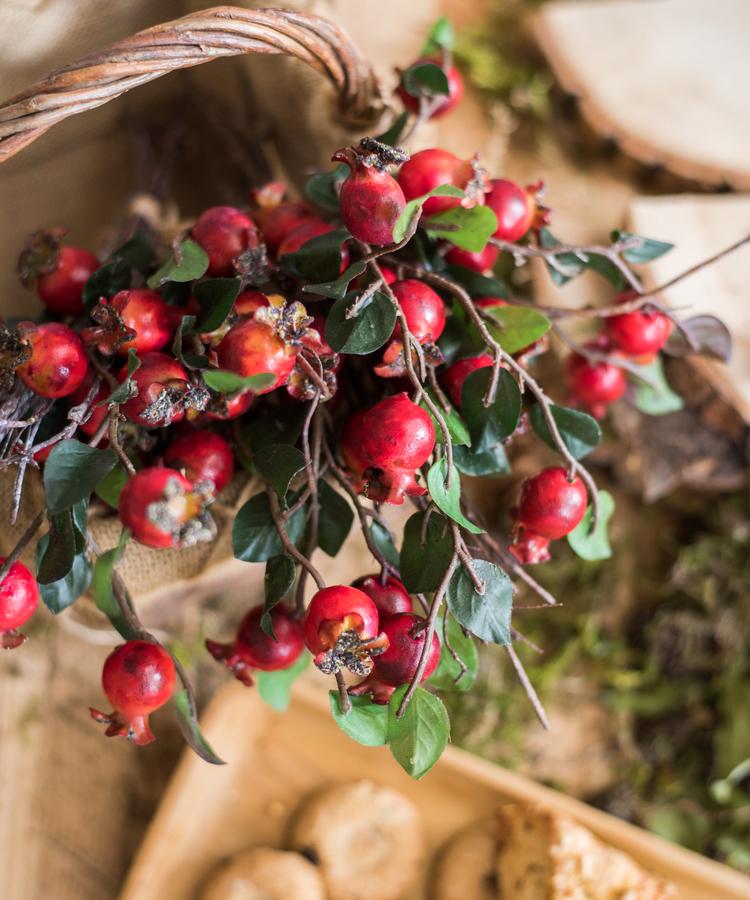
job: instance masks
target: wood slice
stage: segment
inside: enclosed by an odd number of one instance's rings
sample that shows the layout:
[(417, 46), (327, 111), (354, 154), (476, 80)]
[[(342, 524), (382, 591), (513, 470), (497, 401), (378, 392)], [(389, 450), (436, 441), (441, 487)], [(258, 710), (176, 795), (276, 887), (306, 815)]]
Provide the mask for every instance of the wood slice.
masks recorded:
[(624, 152), (647, 164), (659, 164), (681, 176), (712, 184), (726, 183), (741, 190), (750, 189), (750, 95), (739, 86), (750, 84), (750, 55), (746, 50), (750, 29), (750, 5), (744, 0), (615, 0), (578, 2), (547, 3), (535, 19), (535, 33), (563, 88), (578, 97), (583, 116), (598, 133), (617, 140)]

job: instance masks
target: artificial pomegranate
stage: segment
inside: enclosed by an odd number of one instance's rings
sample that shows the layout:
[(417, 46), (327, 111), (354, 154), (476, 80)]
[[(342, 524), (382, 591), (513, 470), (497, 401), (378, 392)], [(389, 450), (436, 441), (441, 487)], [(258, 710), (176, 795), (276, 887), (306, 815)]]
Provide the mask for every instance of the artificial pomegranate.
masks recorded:
[(87, 250), (62, 244), (58, 249), (55, 267), (40, 274), (36, 280), (36, 288), (38, 295), (44, 304), (51, 312), (61, 316), (78, 316), (84, 311), (82, 298), (84, 286), (91, 276), (99, 267), (99, 262), (95, 256)]
[(271, 671), (287, 668), (293, 664), (303, 651), (305, 643), (302, 623), (285, 606), (275, 606), (270, 613), (273, 637), (266, 634), (260, 626), (264, 607), (256, 606), (247, 613), (240, 623), (234, 641), (225, 645), (206, 639), (206, 647), (213, 657), (226, 665), (243, 684), (249, 686), (253, 684), (252, 669)]
[(25, 322), (18, 325), (18, 331), (31, 348), (31, 355), (15, 369), (16, 373), (26, 386), (39, 395), (50, 398), (58, 398), (70, 395), (82, 384), (88, 370), (88, 361), (83, 342), (78, 334), (64, 324), (51, 322), (38, 325)]
[(233, 306), (233, 312), (238, 316), (250, 318), (261, 308), (269, 306), (269, 298), (267, 294), (257, 290), (245, 290), (240, 293)]
[(274, 257), (285, 238), (298, 227), (317, 217), (311, 208), (305, 204), (297, 202), (286, 201), (279, 202), (275, 205), (259, 209), (256, 215), (263, 239), (269, 254)]
[(230, 276), (235, 274), (235, 260), (247, 250), (257, 248), (259, 244), (259, 237), (256, 225), (248, 215), (231, 206), (217, 206), (205, 210), (199, 217), (192, 229), (192, 237), (206, 252), (209, 258), (208, 276)]
[(371, 598), (375, 605), (381, 619), (403, 613), (412, 613), (412, 603), (408, 592), (402, 582), (393, 576), (388, 576), (384, 582), (380, 575), (373, 574), (360, 577), (352, 583), (352, 586), (365, 593)]
[[(433, 57), (424, 57), (416, 61), (412, 66), (428, 63), (433, 63), (439, 65), (445, 73), (448, 83), (449, 92), (447, 96), (436, 97), (435, 102), (431, 104), (431, 111), (428, 119), (434, 119), (441, 118), (456, 107), (463, 97), (464, 87), (462, 76), (456, 67), (452, 65), (443, 65), (440, 59)], [(420, 103), (418, 98), (413, 96), (407, 91), (402, 82), (397, 92), (405, 107), (412, 112), (418, 113), (420, 109)]]
[(137, 745), (146, 745), (154, 740), (148, 721), (149, 714), (165, 705), (172, 696), (175, 682), (175, 667), (169, 653), (159, 644), (141, 640), (132, 640), (116, 648), (105, 660), (102, 675), (102, 686), (105, 694), (114, 708), (113, 713), (105, 714), (93, 708), (90, 709), (91, 716), (97, 722), (108, 725), (106, 736), (123, 736)]
[(487, 274), (491, 272), (500, 252), (498, 248), (489, 243), (482, 251), (476, 252), (468, 251), (454, 246), (445, 256), (446, 261), (451, 264), (463, 266), (481, 274)]
[(255, 319), (246, 319), (231, 328), (217, 348), (217, 357), (220, 368), (228, 370), (245, 377), (266, 373), (275, 375), (277, 380), (255, 393), (265, 394), (286, 383), (294, 368), (296, 356), (299, 348), (282, 338), (268, 325)]
[(224, 438), (212, 431), (191, 428), (185, 430), (172, 440), (165, 451), (164, 458), (165, 465), (182, 472), (191, 483), (196, 484), (209, 483), (215, 495), (220, 492), (230, 483), (234, 470), (234, 459), (231, 447)]
[[(17, 560), (11, 566), (0, 582), (0, 649), (13, 649), (19, 646), (26, 640), (25, 636), (16, 630), (29, 620), (37, 608), (39, 599), (39, 588), (36, 580), (27, 567)], [(6, 557), (0, 557), (0, 568), (6, 562)]]
[(394, 686), (385, 683), (378, 677), (374, 668), (373, 671), (361, 682), (348, 688), (348, 693), (353, 696), (368, 696), (372, 702), (381, 705), (387, 705), (396, 689)]
[(350, 476), (350, 481), (358, 492), (365, 490), (367, 482), (365, 472), (370, 466), (368, 459), (363, 456), (362, 449), (363, 422), (366, 414), (366, 410), (359, 410), (350, 416), (343, 428), (340, 443), (340, 450)]
[[(416, 673), (424, 646), (426, 631), (424, 618), (409, 613), (403, 613), (385, 619), (381, 624), (381, 629), (388, 639), (388, 646), (374, 661), (374, 675), (381, 682), (396, 687), (411, 682)], [(433, 633), (427, 664), (420, 681), (426, 680), (433, 673), (439, 662), (441, 647), (439, 637)]]
[(372, 657), (383, 651), (386, 641), (379, 631), (379, 616), (374, 602), (363, 592), (352, 587), (337, 585), (319, 590), (311, 600), (306, 613), (304, 625), (304, 634), (306, 646), (313, 655), (316, 666), (327, 675), (338, 672), (342, 667), (362, 676), (368, 675), (372, 667)]
[[(662, 348), (668, 339), (672, 329), (672, 324), (668, 317), (658, 311), (642, 308), (636, 311), (610, 317), (604, 319), (605, 331), (611, 342), (624, 353), (635, 358), (644, 363), (650, 361)], [(630, 292), (619, 296), (616, 302), (624, 303), (635, 298), (635, 294)]]
[(423, 210), (424, 216), (434, 215), (458, 205), (474, 205), (483, 203), (485, 181), (483, 173), (474, 160), (461, 160), (449, 151), (433, 148), (417, 152), (403, 165), (398, 175), (398, 180), (407, 201), (420, 197), (439, 186), (447, 184), (456, 186), (466, 191), (467, 197), (463, 199), (452, 197), (431, 197), (424, 203)]
[(103, 300), (91, 313), (97, 322), (97, 308), (105, 319), (109, 313), (115, 321), (111, 324), (107, 323), (98, 328), (86, 329), (90, 342), (96, 342), (99, 351), (106, 354), (116, 353), (124, 357), (132, 347), (139, 355), (160, 350), (169, 342), (172, 337), (178, 316), (174, 307), (170, 307), (160, 295), (148, 289), (122, 290), (109, 300)]
[[(162, 353), (155, 352), (144, 355), (140, 367), (132, 374), (132, 380), (139, 393), (124, 403), (120, 409), (128, 419), (149, 428), (161, 427), (176, 423), (184, 417), (186, 401), (189, 397), (190, 387), (187, 372), (176, 360)], [(118, 376), (118, 381), (123, 382), (127, 376), (127, 368), (123, 367)]]
[[(621, 398), (627, 388), (627, 380), (624, 370), (615, 364), (603, 361), (590, 361), (584, 354), (572, 353), (566, 360), (564, 371), (565, 382), (570, 391), (571, 399), (583, 406), (596, 418), (601, 418), (610, 404)], [(599, 345), (596, 343), (585, 346), (593, 349), (599, 349)]]
[(197, 419), (201, 422), (205, 420), (226, 421), (237, 418), (249, 410), (254, 401), (255, 394), (250, 391), (244, 391), (231, 396), (217, 395), (211, 398), (205, 409)]
[(369, 244), (382, 245), (393, 243), (393, 229), (406, 204), (404, 194), (400, 185), (386, 170), (382, 158), (376, 153), (368, 153), (364, 140), (358, 149), (346, 148), (339, 150), (333, 155), (332, 160), (345, 163), (351, 170), (340, 190), (340, 207), (345, 226), (355, 239)]
[(498, 224), (494, 236), (502, 240), (510, 242), (516, 242), (526, 235), (534, 222), (537, 211), (537, 203), (535, 195), (512, 181), (505, 179), (492, 179), (490, 183), (490, 189), (485, 198), (485, 203), (495, 212)]
[(482, 354), (477, 356), (459, 360), (448, 367), (440, 376), (440, 382), (456, 408), (461, 410), (463, 384), (468, 376), (473, 372), (482, 368), (492, 367), (494, 363), (493, 358), (486, 354)]
[(146, 546), (158, 549), (190, 547), (199, 542), (211, 540), (216, 534), (215, 524), (206, 509), (213, 496), (212, 486), (195, 485), (175, 469), (160, 467), (149, 467), (140, 470), (127, 481), (120, 495), (119, 514), (122, 524), (131, 531), (133, 538)]
[[(407, 279), (392, 283), (391, 290), (397, 299), (406, 319), (409, 331), (420, 344), (435, 343), (443, 332), (446, 321), (445, 305), (441, 297), (425, 283), (415, 279)], [(401, 328), (398, 322), (394, 331), (394, 337), (401, 338)]]

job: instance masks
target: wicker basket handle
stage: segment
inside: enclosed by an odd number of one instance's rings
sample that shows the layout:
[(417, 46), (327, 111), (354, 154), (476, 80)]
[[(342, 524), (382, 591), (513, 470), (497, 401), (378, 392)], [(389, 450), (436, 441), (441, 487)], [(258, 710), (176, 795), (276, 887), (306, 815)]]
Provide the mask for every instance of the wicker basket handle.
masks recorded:
[(0, 162), (10, 158), (39, 137), (56, 123), (70, 116), (98, 107), (132, 89), (178, 69), (199, 65), (218, 57), (255, 53), (294, 56), (329, 78), (337, 89), (341, 114), (354, 125), (365, 127), (375, 123), (384, 107), (376, 76), (344, 31), (321, 17), (283, 9), (254, 10), (225, 6), (202, 11), (142, 31), (56, 71), (0, 106)]

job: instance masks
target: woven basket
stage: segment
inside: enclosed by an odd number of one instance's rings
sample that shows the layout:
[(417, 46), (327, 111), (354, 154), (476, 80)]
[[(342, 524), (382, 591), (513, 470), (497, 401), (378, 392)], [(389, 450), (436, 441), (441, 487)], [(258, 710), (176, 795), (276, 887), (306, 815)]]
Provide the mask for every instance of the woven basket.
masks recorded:
[[(232, 7), (217, 7), (149, 28), (56, 71), (0, 106), (0, 163), (13, 157), (64, 118), (96, 108), (139, 86), (179, 69), (193, 67), (219, 57), (247, 54), (281, 55), (297, 58), (325, 77), (335, 87), (337, 119), (348, 129), (361, 132), (376, 123), (384, 108), (378, 80), (348, 36), (338, 27), (316, 16), (288, 10), (250, 10)], [(177, 598), (180, 602), (221, 589), (249, 575), (247, 566), (232, 559), (230, 533), (235, 512), (254, 490), (247, 477), (239, 477), (223, 492), (214, 510), (219, 532), (215, 541), (182, 551), (154, 550), (130, 542), (119, 568), (140, 608), (149, 610), (149, 620), (160, 620)], [(44, 501), (40, 475), (34, 471), (27, 472), (18, 523), (7, 528), (14, 471), (0, 472), (0, 554), (8, 553)], [(121, 527), (117, 516), (91, 515), (88, 528), (102, 550), (115, 546)], [(25, 562), (34, 565), (32, 548), (23, 556)], [(85, 607), (78, 613), (86, 617)]]

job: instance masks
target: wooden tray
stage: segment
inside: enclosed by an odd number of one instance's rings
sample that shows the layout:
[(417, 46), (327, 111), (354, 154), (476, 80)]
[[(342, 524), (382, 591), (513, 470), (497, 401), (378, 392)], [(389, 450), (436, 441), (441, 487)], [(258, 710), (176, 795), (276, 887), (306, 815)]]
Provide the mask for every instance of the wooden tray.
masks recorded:
[[(220, 860), (251, 845), (283, 846), (287, 820), (302, 796), (326, 781), (369, 777), (400, 790), (417, 804), (423, 816), (430, 847), (437, 848), (455, 829), (494, 810), (503, 801), (534, 801), (575, 818), (603, 839), (625, 851), (648, 868), (678, 883), (684, 900), (746, 900), (750, 895), (750, 879), (724, 866), (668, 842), (534, 782), (451, 747), (438, 764), (421, 782), (413, 782), (398, 766), (385, 748), (363, 748), (346, 737), (331, 720), (323, 678), (319, 684), (303, 679), (297, 686), (290, 710), (282, 715), (264, 704), (257, 692), (231, 683), (216, 696), (205, 717), (205, 731), (219, 754), (229, 762), (225, 767), (210, 767), (186, 751), (135, 859), (121, 895), (122, 900), (194, 900), (205, 876)], [(413, 898), (426, 896), (423, 887)]]

